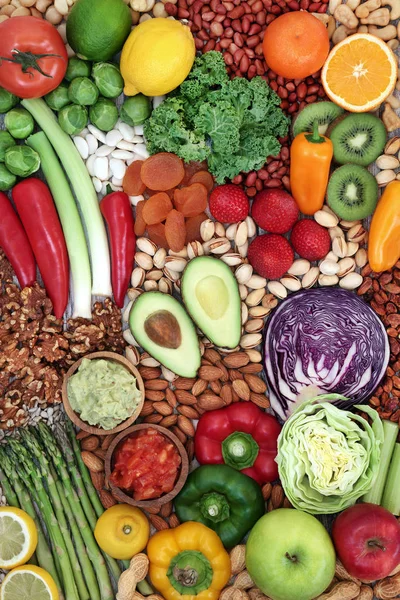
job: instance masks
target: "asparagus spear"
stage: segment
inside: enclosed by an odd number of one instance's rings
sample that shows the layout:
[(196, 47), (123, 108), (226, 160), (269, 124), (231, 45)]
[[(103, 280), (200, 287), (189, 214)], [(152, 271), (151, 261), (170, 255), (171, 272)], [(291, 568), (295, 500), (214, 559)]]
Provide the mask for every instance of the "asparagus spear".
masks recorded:
[[(8, 505), (17, 508), (21, 508), (18, 498), (13, 488), (2, 469), (0, 469), (0, 485), (3, 491), (3, 493), (6, 498)], [(3, 466), (3, 461), (0, 453), (0, 462)]]
[(39, 432), (42, 443), (46, 447), (64, 487), (64, 492), (80, 529), (87, 548), (88, 553), (96, 572), (102, 600), (114, 600), (114, 595), (106, 566), (102, 555), (98, 547), (81, 505), (81, 496), (78, 496), (72, 485), (64, 458), (50, 429), (42, 422), (38, 426), (37, 431)]
[[(64, 599), (63, 593), (53, 557), (45, 536), (41, 523), (37, 515), (30, 496), (26, 487), (19, 477), (15, 470), (14, 470), (7, 454), (0, 447), (0, 461), (5, 472), (5, 475), (12, 484), (18, 499), (20, 507), (34, 520), (37, 529), (38, 537), (38, 544), (36, 550), (37, 559), (40, 566), (50, 573), (56, 584), (59, 592), (60, 600)], [(0, 481), (3, 485), (2, 475), (0, 470)], [(9, 502), (8, 495), (6, 495)]]
[(20, 476), (27, 484), (32, 496), (37, 499), (39, 507), (42, 513), (48, 531), (53, 541), (54, 546), (59, 558), (60, 566), (62, 571), (66, 600), (79, 600), (79, 596), (76, 585), (72, 566), (67, 551), (63, 535), (59, 527), (59, 525), (46, 491), (43, 485), (40, 471), (32, 460), (27, 451), (22, 445), (12, 438), (8, 443), (8, 448), (13, 451), (10, 455), (14, 468), (20, 475)]
[(70, 533), (68, 526), (61, 499), (53, 474), (50, 469), (49, 462), (33, 434), (24, 429), (21, 433), (21, 437), (24, 443), (33, 455), (37, 459), (42, 478), (46, 481), (54, 511), (60, 527), (75, 576), (75, 580), (79, 594), (80, 600), (90, 600), (90, 595), (84, 579), (82, 570)]

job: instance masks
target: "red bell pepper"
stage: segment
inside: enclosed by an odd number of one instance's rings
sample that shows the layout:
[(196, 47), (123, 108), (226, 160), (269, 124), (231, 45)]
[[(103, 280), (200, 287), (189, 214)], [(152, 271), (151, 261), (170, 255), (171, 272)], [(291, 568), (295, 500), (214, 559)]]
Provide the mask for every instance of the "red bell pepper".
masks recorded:
[(13, 268), (22, 289), (23, 288), (32, 285), (36, 279), (36, 265), (32, 249), (25, 231), (9, 199), (6, 194), (0, 192), (0, 246), (4, 251)]
[(256, 480), (260, 485), (278, 479), (278, 468), (275, 460), (277, 453), (277, 441), (281, 428), (277, 420), (250, 402), (238, 402), (224, 408), (204, 413), (199, 420), (194, 440), (195, 446), (195, 456), (200, 464), (226, 464), (238, 470)]
[(11, 192), (17, 210), (31, 245), (48, 295), (52, 302), (55, 316), (60, 319), (63, 315), (68, 302), (69, 280), (69, 266), (67, 250), (63, 233), (51, 193), (45, 183), (36, 178), (28, 178), (16, 185)]
[(125, 297), (128, 287), (133, 267), (135, 250), (136, 238), (134, 231), (134, 221), (131, 207), (128, 195), (123, 192), (113, 192), (104, 197), (100, 203), (100, 209), (108, 227), (110, 240), (112, 268), (112, 286), (115, 302), (119, 308), (123, 307)]

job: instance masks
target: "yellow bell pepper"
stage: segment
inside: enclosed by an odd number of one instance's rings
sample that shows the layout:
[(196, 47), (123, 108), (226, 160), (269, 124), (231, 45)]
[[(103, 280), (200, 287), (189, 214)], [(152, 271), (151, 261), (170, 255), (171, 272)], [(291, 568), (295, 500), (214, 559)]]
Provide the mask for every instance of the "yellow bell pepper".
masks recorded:
[(372, 219), (370, 227), (368, 245), (368, 258), (371, 268), (376, 272), (381, 272), (392, 268), (400, 257), (400, 181), (394, 181), (388, 184), (378, 204)]
[(150, 540), (147, 547), (148, 556), (150, 563), (149, 573), (152, 584), (166, 600), (218, 600), (221, 591), (227, 583), (231, 575), (230, 558), (216, 533), (201, 523), (189, 521), (173, 529), (165, 530), (156, 533)]
[(145, 547), (149, 538), (150, 532), (150, 528), (148, 520), (146, 516), (139, 508), (125, 504), (118, 504), (105, 511), (98, 520), (94, 531), (94, 535), (97, 542), (101, 549), (114, 559), (123, 560), (130, 560), (133, 556), (142, 551)]

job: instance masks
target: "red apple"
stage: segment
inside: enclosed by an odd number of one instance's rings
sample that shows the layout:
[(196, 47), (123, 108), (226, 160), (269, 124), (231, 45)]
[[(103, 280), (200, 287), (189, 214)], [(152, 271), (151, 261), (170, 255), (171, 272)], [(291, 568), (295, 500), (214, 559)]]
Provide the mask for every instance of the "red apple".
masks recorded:
[(336, 518), (332, 531), (333, 541), (338, 555), (344, 566), (351, 575), (364, 581), (373, 581), (387, 577), (400, 563), (400, 525), (395, 516), (385, 509), (377, 505), (366, 503), (364, 504), (357, 504), (347, 509)]

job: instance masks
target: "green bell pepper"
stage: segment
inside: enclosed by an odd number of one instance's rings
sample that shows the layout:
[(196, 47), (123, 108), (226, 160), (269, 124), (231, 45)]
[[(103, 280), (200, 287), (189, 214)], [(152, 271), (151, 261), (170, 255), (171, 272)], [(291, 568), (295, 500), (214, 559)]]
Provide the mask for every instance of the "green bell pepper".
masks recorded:
[(176, 514), (181, 522), (190, 521), (197, 521), (214, 530), (221, 539), (226, 548), (231, 548), (239, 543), (256, 522), (265, 512), (265, 502), (259, 485), (255, 480), (227, 465), (205, 465), (198, 468), (190, 474), (183, 488), (174, 501)]

